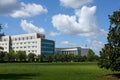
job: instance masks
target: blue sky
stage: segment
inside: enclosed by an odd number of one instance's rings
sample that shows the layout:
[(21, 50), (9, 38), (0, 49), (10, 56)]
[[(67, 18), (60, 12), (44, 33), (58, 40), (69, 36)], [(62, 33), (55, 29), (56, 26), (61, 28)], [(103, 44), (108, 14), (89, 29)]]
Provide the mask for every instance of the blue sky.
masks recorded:
[(82, 47), (86, 47), (92, 48), (98, 55), (98, 53), (107, 41), (106, 37), (108, 32), (109, 26), (109, 20), (108, 15), (110, 15), (115, 11), (120, 9), (120, 0), (0, 0), (0, 22), (2, 25), (4, 29), (2, 30), (5, 34), (6, 35), (14, 35), (21, 34), (32, 33), (36, 32), (46, 34), (46, 38), (51, 39), (56, 41), (56, 47), (74, 47), (78, 46)]

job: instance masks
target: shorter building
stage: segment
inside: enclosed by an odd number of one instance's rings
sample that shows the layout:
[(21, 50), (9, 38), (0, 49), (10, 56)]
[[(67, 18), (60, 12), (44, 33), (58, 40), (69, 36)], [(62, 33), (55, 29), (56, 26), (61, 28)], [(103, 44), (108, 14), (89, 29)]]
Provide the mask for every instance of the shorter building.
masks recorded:
[(77, 55), (86, 56), (88, 53), (89, 48), (85, 48), (77, 47), (72, 47), (70, 48), (56, 48), (55, 51), (56, 54), (68, 54)]
[(89, 49), (90, 48), (81, 48), (81, 56), (87, 56)]

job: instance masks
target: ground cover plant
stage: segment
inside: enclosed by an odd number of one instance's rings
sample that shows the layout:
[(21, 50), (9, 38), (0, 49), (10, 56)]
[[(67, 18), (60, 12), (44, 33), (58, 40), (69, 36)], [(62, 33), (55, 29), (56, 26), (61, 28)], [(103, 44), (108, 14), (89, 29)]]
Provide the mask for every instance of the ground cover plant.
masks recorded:
[(113, 72), (109, 70), (101, 69), (97, 66), (97, 63), (91, 62), (83, 62), (79, 63), (72, 62), (68, 63), (0, 63), (0, 80), (117, 80), (117, 78), (110, 79), (110, 78), (105, 76), (105, 75), (112, 74), (120, 74), (117, 72)]

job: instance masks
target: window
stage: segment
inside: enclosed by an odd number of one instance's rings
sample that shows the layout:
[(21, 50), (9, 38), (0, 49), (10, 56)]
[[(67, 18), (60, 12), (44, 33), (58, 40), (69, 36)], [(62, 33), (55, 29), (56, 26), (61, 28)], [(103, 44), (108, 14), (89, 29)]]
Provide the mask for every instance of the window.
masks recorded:
[(22, 42), (19, 43), (22, 44)]
[(34, 51), (37, 53), (37, 50)]
[(15, 38), (15, 41), (17, 41), (17, 38)]
[(24, 37), (21, 39), (24, 40)]
[(21, 40), (20, 37), (19, 40)]
[(30, 38), (31, 39), (33, 39), (32, 35)]
[(26, 37), (26, 40), (28, 40), (28, 37)]
[(34, 52), (34, 50), (31, 51)]
[(6, 41), (6, 39), (3, 40)]

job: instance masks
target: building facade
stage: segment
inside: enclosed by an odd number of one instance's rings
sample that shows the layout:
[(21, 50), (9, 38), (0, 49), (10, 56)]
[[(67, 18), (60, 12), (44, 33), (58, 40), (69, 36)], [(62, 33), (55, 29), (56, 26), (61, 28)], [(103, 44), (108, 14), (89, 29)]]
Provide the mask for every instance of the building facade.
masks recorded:
[(90, 48), (81, 48), (81, 56), (87, 56), (89, 49)]
[(72, 47), (70, 48), (56, 48), (55, 51), (56, 54), (68, 54), (77, 55), (86, 56), (88, 53), (89, 48), (85, 48), (77, 47)]
[(24, 34), (20, 35), (8, 36), (2, 36), (0, 43), (0, 47), (1, 45), (4, 49), (4, 51), (9, 52), (11, 48), (12, 49), (15, 51), (20, 51), (18, 50), (25, 51), (26, 51), (27, 54), (31, 53), (35, 53), (36, 55), (40, 55), (44, 54), (42, 55), (46, 54), (44, 55), (49, 54), (54, 54), (55, 42), (53, 40), (49, 40), (45, 39), (45, 35), (43, 34), (34, 33), (30, 34)]

